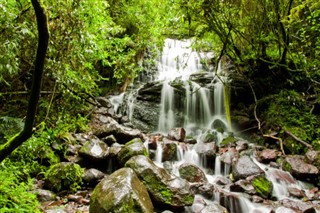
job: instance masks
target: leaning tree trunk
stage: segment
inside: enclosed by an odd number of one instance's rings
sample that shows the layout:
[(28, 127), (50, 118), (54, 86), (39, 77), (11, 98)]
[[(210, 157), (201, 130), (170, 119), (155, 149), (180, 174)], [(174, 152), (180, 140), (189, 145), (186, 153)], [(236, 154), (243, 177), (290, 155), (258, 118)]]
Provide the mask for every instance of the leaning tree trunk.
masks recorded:
[(34, 123), (38, 102), (40, 95), (41, 84), (43, 73), (45, 58), (48, 46), (49, 37), (49, 33), (47, 21), (47, 17), (46, 12), (41, 0), (31, 0), (36, 16), (37, 23), (38, 29), (38, 44), (35, 63), (34, 62), (35, 68), (32, 77), (32, 86), (28, 104), (27, 114), (23, 130), (4, 144), (0, 146), (0, 162), (2, 161), (11, 153), (25, 141), (32, 136), (33, 131), (32, 131)]

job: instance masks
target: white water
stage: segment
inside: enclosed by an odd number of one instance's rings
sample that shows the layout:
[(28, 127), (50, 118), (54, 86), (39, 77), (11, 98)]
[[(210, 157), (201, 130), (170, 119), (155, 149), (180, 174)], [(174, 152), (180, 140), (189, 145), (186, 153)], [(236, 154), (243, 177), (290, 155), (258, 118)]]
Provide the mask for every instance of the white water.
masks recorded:
[[(210, 129), (213, 122), (218, 119), (222, 121), (229, 130), (225, 115), (223, 98), (224, 92), (222, 78), (217, 78), (213, 84), (214, 90), (201, 86), (197, 83), (189, 80), (189, 78), (193, 73), (202, 72), (202, 68), (200, 55), (204, 55), (205, 54), (200, 54), (192, 50), (190, 40), (181, 41), (172, 39), (166, 39), (162, 55), (158, 63), (158, 75), (157, 80), (164, 81), (161, 93), (161, 105), (158, 129), (161, 132), (166, 132), (176, 126), (184, 126), (188, 134), (195, 134), (195, 131), (199, 129)], [(177, 89), (170, 86), (172, 82), (185, 92), (182, 98), (178, 93)], [(221, 67), (220, 64), (217, 74), (221, 74)], [(207, 74), (213, 77), (215, 73), (212, 72)], [(181, 113), (183, 113), (183, 117), (181, 119)]]
[(120, 106), (123, 102), (124, 94), (126, 93), (122, 93), (118, 95), (111, 96), (109, 99), (114, 108), (115, 113), (118, 113), (118, 110)]
[[(158, 67), (159, 73), (155, 80), (163, 81), (163, 86), (161, 92), (161, 105), (159, 115), (158, 131), (166, 133), (172, 128), (179, 126), (184, 127), (189, 135), (197, 139), (198, 144), (203, 143), (202, 134), (209, 131), (217, 135), (219, 144), (226, 135), (216, 131), (213, 127), (216, 121), (222, 123), (228, 131), (230, 128), (225, 116), (224, 95), (224, 86), (222, 81), (226, 81), (226, 77), (216, 77), (214, 72), (209, 73), (214, 77), (211, 87), (203, 87), (198, 83), (189, 80), (190, 75), (201, 71), (202, 67), (199, 54), (194, 51), (190, 48), (191, 40), (181, 41), (170, 39), (166, 39), (162, 55), (159, 60)], [(231, 166), (221, 162), (220, 156), (215, 156), (213, 168), (208, 168), (208, 165), (213, 165), (213, 162), (209, 162), (205, 157), (199, 155), (193, 148), (198, 145), (190, 145), (182, 143), (177, 143), (177, 160), (170, 163), (171, 172), (179, 177), (178, 167), (184, 163), (190, 163), (198, 166), (205, 172), (209, 183), (215, 185), (217, 178), (228, 178), (231, 171)], [(223, 194), (216, 192), (212, 199), (204, 199), (206, 203), (215, 202), (227, 205), (231, 213), (267, 213), (271, 210), (262, 205), (253, 203), (243, 194), (226, 191), (229, 197), (223, 197)], [(256, 161), (254, 162), (265, 171), (267, 179), (273, 182), (274, 189), (273, 194), (276, 198), (281, 199), (288, 196), (288, 187), (293, 186), (302, 190), (303, 187), (295, 182), (284, 182), (273, 174), (280, 172)], [(157, 143), (157, 147), (155, 155), (155, 163), (160, 167), (165, 167), (162, 161), (163, 155), (163, 143)], [(128, 100), (128, 109), (130, 121), (133, 115), (134, 105), (135, 93), (130, 93)], [(176, 89), (170, 85), (174, 79), (185, 92), (183, 95), (179, 95)], [(220, 63), (216, 75), (222, 72)], [(188, 207), (185, 211), (188, 212)], [(225, 189), (218, 189), (222, 191)]]

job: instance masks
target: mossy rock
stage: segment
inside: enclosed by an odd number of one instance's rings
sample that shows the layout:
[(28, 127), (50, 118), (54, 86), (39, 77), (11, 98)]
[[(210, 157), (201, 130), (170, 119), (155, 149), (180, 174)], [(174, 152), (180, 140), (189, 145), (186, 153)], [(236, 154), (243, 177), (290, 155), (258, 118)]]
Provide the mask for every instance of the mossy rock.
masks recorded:
[(217, 135), (211, 132), (207, 132), (204, 137), (203, 140), (204, 143), (215, 142), (218, 140), (217, 137)]
[(150, 159), (142, 155), (132, 157), (124, 166), (132, 168), (135, 171), (139, 178), (145, 185), (150, 195), (153, 200), (155, 205), (160, 206), (164, 206), (170, 209), (177, 209), (192, 205), (194, 199), (194, 195), (191, 192), (189, 183), (180, 177), (174, 176), (167, 172), (165, 169), (157, 167)]
[(271, 197), (273, 188), (273, 186), (272, 182), (271, 182), (263, 176), (258, 176), (252, 180), (252, 184), (254, 188), (258, 194), (260, 196), (266, 199), (270, 197)]
[(48, 171), (45, 174), (45, 187), (49, 189), (57, 192), (62, 190), (66, 190), (75, 191), (79, 188), (82, 183), (82, 179), (84, 171), (83, 170), (79, 165), (74, 163), (68, 162), (61, 162), (50, 167)]
[(133, 212), (138, 213), (153, 213), (153, 205), (150, 198), (146, 188), (138, 178), (134, 171), (129, 168), (121, 168), (102, 180), (95, 188), (92, 194), (90, 201), (90, 212), (102, 212), (125, 213), (129, 213)]
[(140, 138), (136, 138), (126, 143), (125, 145), (120, 151), (117, 156), (117, 158), (120, 164), (123, 165), (132, 157), (138, 155), (143, 155), (148, 156), (148, 153), (141, 139)]
[(231, 135), (225, 138), (221, 141), (220, 146), (227, 146), (231, 144), (235, 144), (237, 141), (237, 139), (233, 136)]

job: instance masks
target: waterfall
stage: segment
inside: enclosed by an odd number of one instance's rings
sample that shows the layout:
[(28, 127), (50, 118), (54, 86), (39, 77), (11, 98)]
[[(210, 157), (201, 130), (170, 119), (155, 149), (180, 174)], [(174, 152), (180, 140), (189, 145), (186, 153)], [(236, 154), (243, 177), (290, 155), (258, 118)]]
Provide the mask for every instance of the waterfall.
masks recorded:
[[(211, 128), (212, 123), (217, 119), (222, 121), (227, 128), (229, 125), (225, 116), (224, 95), (224, 86), (221, 77), (214, 77), (215, 80), (212, 87), (201, 85), (197, 82), (191, 80), (190, 76), (194, 74), (204, 72), (203, 67), (200, 62), (201, 61), (200, 54), (191, 49), (191, 40), (180, 41), (172, 39), (166, 39), (163, 52), (158, 62), (158, 81), (163, 81), (163, 85), (161, 93), (161, 99), (158, 129), (161, 132), (166, 132), (176, 126), (182, 126), (186, 129), (188, 133), (193, 134), (195, 130)], [(217, 74), (221, 74), (221, 65), (219, 65)], [(215, 75), (212, 71), (207, 74), (212, 77)], [(182, 112), (184, 118), (180, 118)]]

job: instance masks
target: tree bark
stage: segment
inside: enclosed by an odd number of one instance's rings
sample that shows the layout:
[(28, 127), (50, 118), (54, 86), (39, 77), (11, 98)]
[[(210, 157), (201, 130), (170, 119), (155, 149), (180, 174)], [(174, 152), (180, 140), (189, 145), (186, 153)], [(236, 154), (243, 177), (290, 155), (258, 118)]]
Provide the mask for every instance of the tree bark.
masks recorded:
[(33, 72), (32, 79), (32, 86), (28, 104), (27, 114), (23, 130), (4, 144), (0, 146), (0, 162), (1, 162), (18, 147), (29, 138), (33, 135), (33, 128), (38, 102), (40, 96), (40, 92), (43, 73), (45, 58), (48, 46), (49, 36), (49, 32), (48, 28), (46, 11), (43, 5), (41, 0), (31, 0), (35, 13), (37, 22), (38, 32), (38, 44), (35, 63), (34, 61), (35, 68)]

